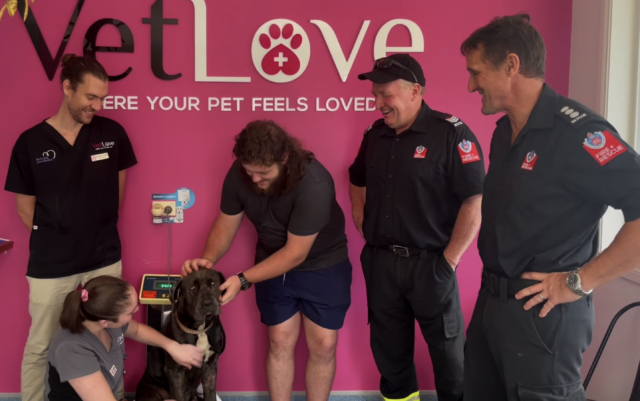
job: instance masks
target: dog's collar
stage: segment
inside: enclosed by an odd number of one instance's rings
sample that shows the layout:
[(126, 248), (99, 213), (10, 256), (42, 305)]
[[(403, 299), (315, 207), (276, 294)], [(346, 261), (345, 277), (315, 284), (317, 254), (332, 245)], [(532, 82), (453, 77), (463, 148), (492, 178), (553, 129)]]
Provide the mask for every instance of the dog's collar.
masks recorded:
[(212, 318), (211, 322), (208, 326), (201, 330), (196, 330), (190, 329), (183, 325), (179, 320), (176, 313), (174, 315), (177, 323), (181, 330), (188, 334), (200, 335), (204, 334), (211, 328), (213, 324), (215, 319)]

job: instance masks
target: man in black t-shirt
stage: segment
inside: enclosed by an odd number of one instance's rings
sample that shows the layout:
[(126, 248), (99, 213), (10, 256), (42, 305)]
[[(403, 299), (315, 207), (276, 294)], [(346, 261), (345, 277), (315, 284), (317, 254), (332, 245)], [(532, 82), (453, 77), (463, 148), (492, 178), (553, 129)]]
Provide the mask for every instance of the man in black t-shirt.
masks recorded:
[(186, 261), (182, 269), (183, 276), (200, 267), (212, 268), (227, 251), (245, 214), (256, 228), (258, 236), (254, 266), (229, 278), (220, 288), (227, 291), (222, 298), (222, 305), (232, 301), (240, 291), (256, 284), (256, 298), (262, 322), (268, 326), (269, 348), (267, 359), (267, 375), (270, 397), (275, 400), (290, 400), (294, 375), (294, 352), (303, 319), (309, 353), (307, 368), (307, 399), (328, 399), (335, 371), (335, 349), (337, 341), (337, 332), (342, 326), (351, 301), (350, 292), (352, 268), (348, 256), (344, 214), (337, 202), (332, 176), (311, 152), (302, 149), (298, 141), (287, 134), (281, 127), (270, 121), (253, 121), (237, 136), (233, 152), (237, 160), (233, 163), (224, 180), (220, 212), (209, 236), (202, 258)]
[(39, 123), (21, 134), (13, 147), (5, 186), (5, 190), (15, 193), (18, 215), (30, 231), (29, 256), (27, 275), (30, 290), (29, 311), (32, 321), (23, 357), (21, 383), (23, 401), (42, 401), (44, 394), (47, 353), (53, 336), (58, 327), (65, 296), (92, 278), (101, 275), (122, 276), (121, 247), (117, 226), (119, 207), (123, 199), (126, 170), (137, 163), (129, 138), (121, 125), (111, 119), (95, 116), (108, 92), (108, 77), (104, 69), (95, 59), (65, 55), (62, 60), (61, 80), (64, 93), (62, 104), (57, 114)]

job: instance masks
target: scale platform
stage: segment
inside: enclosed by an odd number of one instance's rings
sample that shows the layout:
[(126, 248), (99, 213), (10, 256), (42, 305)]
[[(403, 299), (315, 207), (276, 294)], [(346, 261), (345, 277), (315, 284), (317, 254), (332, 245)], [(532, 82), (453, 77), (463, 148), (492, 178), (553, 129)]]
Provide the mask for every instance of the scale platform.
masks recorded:
[(144, 274), (142, 280), (139, 296), (140, 304), (155, 305), (171, 305), (170, 298), (171, 291), (176, 284), (180, 281), (180, 275), (173, 275), (169, 276), (160, 274)]

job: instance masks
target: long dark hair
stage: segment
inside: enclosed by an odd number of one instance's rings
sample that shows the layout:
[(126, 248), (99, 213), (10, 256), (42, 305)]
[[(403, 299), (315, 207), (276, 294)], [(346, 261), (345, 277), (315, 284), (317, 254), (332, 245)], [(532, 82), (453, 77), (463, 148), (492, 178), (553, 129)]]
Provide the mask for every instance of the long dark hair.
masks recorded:
[[(73, 291), (68, 294), (65, 299), (62, 313), (60, 319), (60, 326), (74, 334), (82, 333), (85, 328), (83, 324), (84, 321), (92, 321), (96, 322), (102, 320), (117, 322), (124, 310), (131, 305), (130, 292), (132, 286), (127, 282), (121, 279), (111, 276), (106, 275), (93, 278), (86, 283), (83, 289)], [(86, 290), (86, 300), (83, 300), (83, 290)]]
[(65, 80), (69, 80), (71, 88), (75, 91), (79, 83), (83, 83), (85, 74), (90, 74), (105, 82), (108, 81), (108, 76), (106, 71), (102, 65), (94, 58), (85, 56), (77, 56), (74, 54), (66, 54), (62, 57), (61, 64), (62, 68), (60, 76), (60, 82), (63, 84)]
[(285, 183), (282, 193), (286, 194), (295, 188), (300, 182), (304, 176), (305, 170), (305, 164), (315, 158), (313, 153), (302, 148), (300, 141), (291, 136), (282, 128), (273, 121), (265, 120), (257, 120), (249, 123), (235, 138), (233, 153), (237, 160), (242, 164), (247, 164), (263, 166), (271, 166), (275, 164), (284, 165)]

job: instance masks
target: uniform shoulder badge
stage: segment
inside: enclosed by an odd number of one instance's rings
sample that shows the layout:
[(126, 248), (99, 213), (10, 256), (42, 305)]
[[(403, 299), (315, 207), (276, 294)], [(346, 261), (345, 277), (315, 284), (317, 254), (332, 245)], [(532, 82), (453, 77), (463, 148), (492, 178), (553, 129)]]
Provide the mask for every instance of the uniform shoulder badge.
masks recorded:
[(457, 128), (458, 127), (464, 125), (464, 122), (457, 117), (453, 115), (433, 110), (433, 115), (437, 117), (439, 119), (446, 121), (452, 125)]
[(583, 141), (583, 147), (602, 167), (618, 156), (627, 151), (626, 146), (620, 141), (618, 137), (607, 130), (602, 131), (596, 131), (587, 133)]
[(372, 129), (385, 123), (383, 118), (380, 118), (372, 123), (364, 132), (364, 136), (365, 135)]
[(562, 97), (558, 103), (556, 114), (573, 126), (579, 126), (590, 119), (587, 118), (589, 115), (585, 107), (574, 101), (567, 99), (563, 103)]

